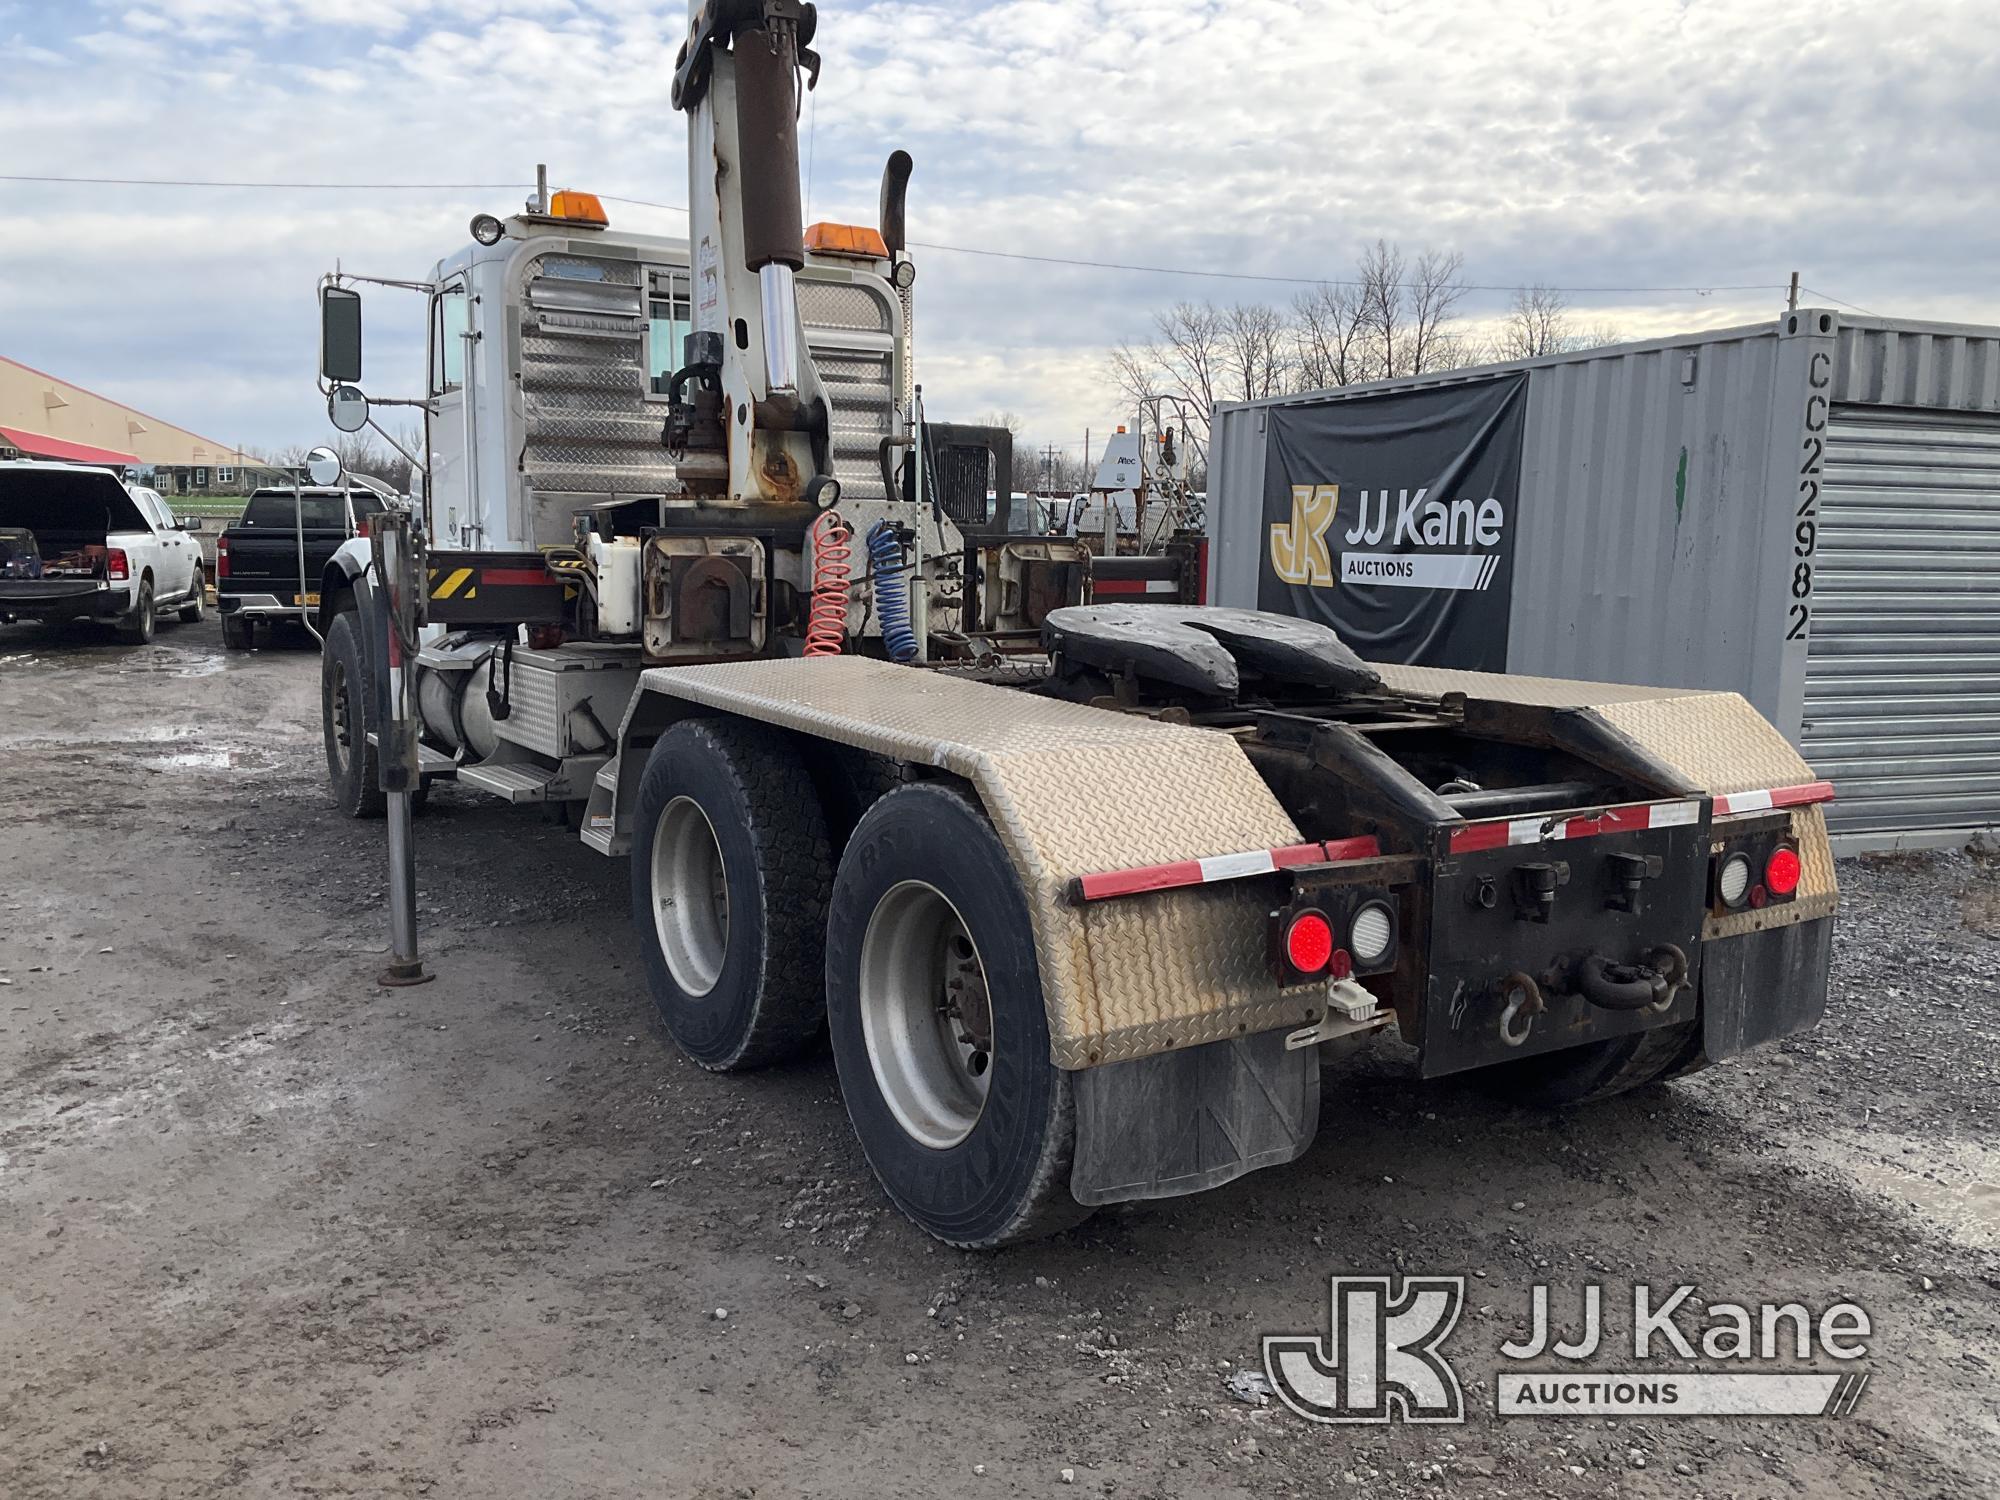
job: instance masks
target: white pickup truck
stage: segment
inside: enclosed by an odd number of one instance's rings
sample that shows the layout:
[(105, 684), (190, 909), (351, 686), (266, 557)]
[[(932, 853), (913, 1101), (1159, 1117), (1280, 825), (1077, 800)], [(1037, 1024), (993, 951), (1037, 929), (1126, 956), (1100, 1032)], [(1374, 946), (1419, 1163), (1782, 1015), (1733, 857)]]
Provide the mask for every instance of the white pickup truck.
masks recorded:
[(184, 623), (201, 619), (206, 590), (199, 543), (182, 529), (157, 492), (128, 484), (107, 468), (27, 460), (0, 463), (0, 621), (94, 618), (115, 622), (121, 639), (138, 645), (152, 641), (158, 612), (172, 607)]

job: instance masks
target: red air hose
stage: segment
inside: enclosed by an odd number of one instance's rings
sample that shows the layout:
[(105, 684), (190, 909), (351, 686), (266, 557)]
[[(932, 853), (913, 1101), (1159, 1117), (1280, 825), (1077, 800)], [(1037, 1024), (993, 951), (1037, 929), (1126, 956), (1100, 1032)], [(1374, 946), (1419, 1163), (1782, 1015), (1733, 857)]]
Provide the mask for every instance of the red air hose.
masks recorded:
[(810, 531), (813, 544), (813, 586), (804, 655), (809, 657), (839, 655), (846, 642), (852, 530), (837, 511), (828, 510), (815, 521)]

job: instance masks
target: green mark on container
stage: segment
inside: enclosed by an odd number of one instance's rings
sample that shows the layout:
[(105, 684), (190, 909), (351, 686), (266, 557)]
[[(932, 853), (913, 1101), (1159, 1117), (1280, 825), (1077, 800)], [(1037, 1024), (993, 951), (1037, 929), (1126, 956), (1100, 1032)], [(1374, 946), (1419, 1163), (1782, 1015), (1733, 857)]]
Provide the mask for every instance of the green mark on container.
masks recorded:
[(1681, 449), (1675, 480), (1675, 492), (1676, 522), (1678, 528), (1683, 515), (1686, 496), (1686, 487), (1688, 467), (1688, 450), (1684, 445)]

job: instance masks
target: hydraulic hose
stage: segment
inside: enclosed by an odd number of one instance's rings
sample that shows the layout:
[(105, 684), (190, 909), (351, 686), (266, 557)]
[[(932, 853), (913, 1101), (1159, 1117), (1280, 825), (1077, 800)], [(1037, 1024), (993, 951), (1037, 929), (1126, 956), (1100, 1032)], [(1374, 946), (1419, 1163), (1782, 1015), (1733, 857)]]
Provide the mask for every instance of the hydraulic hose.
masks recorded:
[(903, 568), (902, 546), (891, 523), (885, 519), (873, 523), (866, 536), (872, 584), (879, 614), (883, 642), (890, 659), (907, 663), (918, 655), (918, 644), (911, 622), (908, 574)]

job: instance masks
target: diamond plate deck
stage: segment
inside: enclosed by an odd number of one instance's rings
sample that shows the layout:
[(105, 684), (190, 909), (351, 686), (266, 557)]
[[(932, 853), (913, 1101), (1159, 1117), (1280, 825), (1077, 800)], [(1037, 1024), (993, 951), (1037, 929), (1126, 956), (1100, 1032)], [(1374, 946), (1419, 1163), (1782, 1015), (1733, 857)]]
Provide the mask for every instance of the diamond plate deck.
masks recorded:
[(1128, 716), (861, 658), (841, 657), (651, 670), (642, 676), (642, 688), (952, 772), (973, 784), (1010, 853), (1030, 898), (1057, 1065), (1078, 1068), (1316, 1019), (1317, 990), (1281, 991), (1265, 967), (1265, 910), (1246, 891), (1217, 888), (1158, 893), (1081, 912), (1066, 900), (1070, 881), (1087, 872), (1296, 843), (1299, 832), (1235, 744), (1224, 734)]

